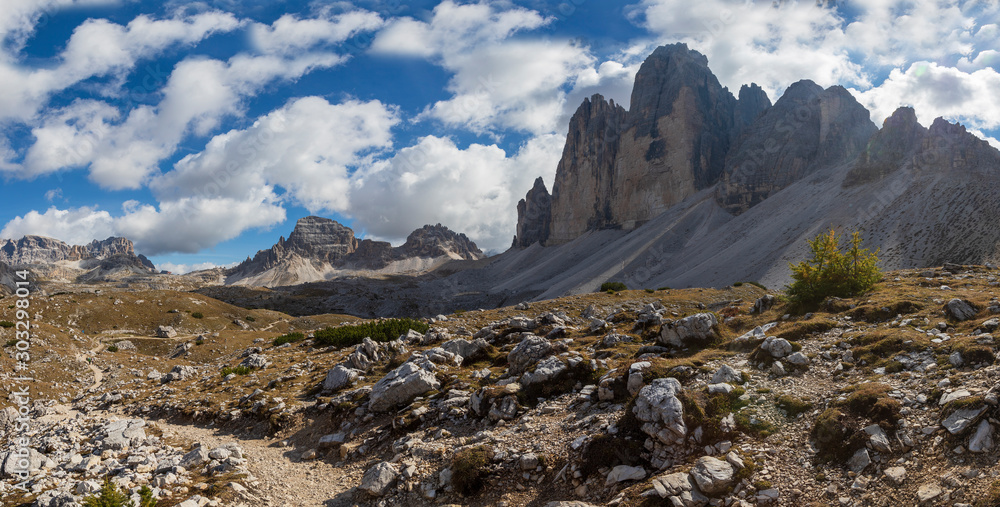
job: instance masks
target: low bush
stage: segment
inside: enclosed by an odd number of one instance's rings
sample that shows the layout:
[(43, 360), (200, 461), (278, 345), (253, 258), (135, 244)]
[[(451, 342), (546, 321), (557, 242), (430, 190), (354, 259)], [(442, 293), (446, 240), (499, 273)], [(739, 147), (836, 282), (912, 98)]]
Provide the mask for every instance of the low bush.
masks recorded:
[(83, 499), (82, 505), (85, 507), (135, 507), (134, 503), (129, 497), (127, 492), (114, 485), (109, 477), (105, 477), (100, 490), (94, 494)]
[(784, 410), (789, 418), (793, 418), (812, 409), (813, 407), (812, 403), (789, 395), (780, 395), (776, 401), (776, 406), (780, 409)]
[(200, 312), (193, 312), (191, 315), (193, 318), (200, 319), (204, 318), (204, 314)]
[(378, 342), (386, 342), (394, 340), (412, 330), (425, 334), (430, 329), (426, 323), (408, 318), (402, 318), (368, 322), (360, 324), (329, 328), (318, 331), (314, 334), (316, 344), (341, 348), (358, 344), (366, 337)]
[(288, 343), (293, 343), (301, 341), (305, 339), (305, 335), (300, 332), (293, 332), (274, 338), (273, 343), (274, 346), (279, 346)]
[(240, 365), (233, 367), (223, 367), (220, 374), (224, 377), (228, 376), (229, 374), (244, 375), (251, 373), (253, 369), (247, 366)]
[(453, 456), (451, 465), (452, 473), (452, 484), (458, 492), (464, 495), (473, 495), (482, 489), (484, 476), (487, 475), (489, 463), (493, 455), (493, 450), (489, 446), (481, 445), (460, 450)]
[(107, 347), (107, 351), (113, 353), (118, 351), (119, 349), (120, 348), (116, 345), (111, 345)]
[(621, 282), (606, 282), (601, 285), (599, 290), (602, 292), (609, 292), (607, 291), (616, 292), (628, 290), (626, 285)]
[(0, 328), (11, 328), (15, 326), (14, 322), (4, 320), (6, 321), (0, 321)]

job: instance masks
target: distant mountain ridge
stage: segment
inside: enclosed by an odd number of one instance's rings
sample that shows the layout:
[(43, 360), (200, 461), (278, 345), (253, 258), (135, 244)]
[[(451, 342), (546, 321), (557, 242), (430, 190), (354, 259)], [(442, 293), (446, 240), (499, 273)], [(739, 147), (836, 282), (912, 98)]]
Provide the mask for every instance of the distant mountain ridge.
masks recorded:
[(36, 275), (50, 279), (68, 281), (111, 281), (134, 275), (148, 275), (156, 272), (155, 267), (145, 256), (135, 253), (133, 244), (130, 240), (120, 237), (111, 237), (101, 241), (95, 240), (85, 245), (70, 245), (57, 239), (40, 236), (28, 235), (16, 240), (10, 239), (0, 239), (0, 263), (12, 268), (30, 268)]
[(424, 272), (450, 260), (478, 260), (486, 256), (465, 234), (456, 233), (441, 225), (427, 225), (412, 232), (403, 245), (396, 247), (387, 242), (355, 238), (353, 230), (329, 218), (310, 216), (298, 220), (292, 232), (286, 240), (282, 235), (273, 247), (259, 252), (225, 273), (227, 285), (269, 286), (286, 285), (324, 280), (339, 276), (414, 273)]

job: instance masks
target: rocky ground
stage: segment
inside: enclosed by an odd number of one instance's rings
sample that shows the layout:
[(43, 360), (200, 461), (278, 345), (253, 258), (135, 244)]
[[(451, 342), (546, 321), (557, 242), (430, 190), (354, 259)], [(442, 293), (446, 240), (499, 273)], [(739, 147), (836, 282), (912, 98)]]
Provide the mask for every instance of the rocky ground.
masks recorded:
[[(808, 313), (796, 312), (761, 288), (748, 284), (722, 289), (649, 290), (590, 294), (491, 310), (474, 310), (425, 320), (430, 330), (343, 347), (323, 345), (310, 333), (354, 322), (338, 315), (297, 318), (267, 310), (242, 310), (197, 294), (106, 288), (102, 295), (65, 293), (38, 298), (33, 327), (46, 346), (31, 363), (36, 392), (28, 434), (19, 432), (10, 409), (0, 413), (0, 451), (11, 452), (22, 435), (30, 440), (32, 470), (22, 495), (4, 453), (3, 505), (77, 505), (107, 477), (136, 495), (147, 484), (163, 506), (226, 505), (807, 505), (1000, 505), (1000, 449), (994, 444), (1000, 417), (996, 339), (1000, 331), (997, 271), (979, 266), (889, 272), (875, 292), (858, 298), (829, 300)], [(274, 337), (301, 331), (304, 339), (275, 346)], [(11, 357), (2, 358), (2, 372), (14, 371)], [(3, 388), (13, 391), (13, 375), (4, 373)]]

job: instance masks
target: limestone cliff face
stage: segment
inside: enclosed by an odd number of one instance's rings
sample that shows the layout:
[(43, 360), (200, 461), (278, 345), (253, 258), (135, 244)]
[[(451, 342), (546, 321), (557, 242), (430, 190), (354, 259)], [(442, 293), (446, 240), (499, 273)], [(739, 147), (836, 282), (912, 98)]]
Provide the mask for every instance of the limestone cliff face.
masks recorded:
[(757, 85), (743, 86), (739, 100), (723, 87), (709, 69), (706, 57), (681, 43), (657, 48), (637, 71), (629, 111), (597, 94), (585, 100), (571, 119), (564, 152), (558, 166), (551, 196), (551, 211), (546, 220), (543, 206), (530, 205), (539, 194), (536, 189), (524, 201), (524, 212), (519, 212), (518, 231), (514, 247), (524, 247), (538, 241), (546, 245), (555, 245), (573, 240), (588, 230), (616, 228), (632, 229), (693, 194), (716, 183), (724, 171), (727, 153), (744, 132), (771, 104), (765, 93)]
[(804, 80), (791, 85), (779, 100), (748, 127), (729, 155), (724, 174), (716, 195), (719, 203), (732, 214), (740, 214), (782, 189), (813, 172), (845, 163), (862, 151), (877, 128), (870, 120), (868, 111), (842, 87), (835, 86), (825, 90), (812, 81)]
[(551, 220), (551, 209), (552, 201), (541, 177), (535, 180), (533, 188), (529, 191), (524, 199), (520, 200), (517, 206), (517, 212), (518, 216), (516, 233), (512, 247), (517, 248), (524, 248), (536, 243), (544, 242), (549, 235)]
[(523, 228), (542, 230), (549, 229), (548, 235), (538, 237), (542, 242), (562, 243), (573, 239), (589, 229), (605, 227), (614, 223), (609, 199), (614, 184), (613, 179), (614, 164), (618, 153), (619, 140), (627, 114), (623, 107), (596, 94), (582, 103), (570, 120), (567, 138), (562, 157), (558, 165), (551, 198), (551, 217), (547, 228), (542, 221), (531, 225), (519, 221), (519, 230)]
[(862, 184), (878, 181), (915, 160), (916, 154), (920, 150), (923, 140), (928, 134), (928, 130), (918, 123), (914, 109), (909, 107), (901, 107), (883, 121), (883, 128), (873, 136), (865, 149), (860, 155), (843, 182), (843, 187), (851, 187)]
[(1000, 168), (1000, 154), (986, 142), (969, 133), (962, 125), (950, 123), (938, 117), (928, 130), (917, 122), (915, 111), (909, 107), (901, 107), (885, 120), (882, 129), (874, 135), (845, 178), (842, 186), (851, 187), (881, 181), (900, 169), (911, 168), (919, 175), (942, 175), (957, 171), (973, 171), (986, 175), (995, 176), (988, 168)]
[(283, 285), (322, 280), (334, 272), (378, 271), (398, 261), (410, 262), (419, 268), (433, 259), (477, 260), (486, 256), (466, 235), (453, 232), (440, 224), (426, 226), (411, 233), (404, 244), (394, 249), (388, 242), (356, 239), (352, 229), (328, 218), (311, 216), (299, 219), (287, 240), (283, 237), (269, 249), (258, 251), (255, 256), (226, 272), (226, 284), (241, 283), (248, 285)]

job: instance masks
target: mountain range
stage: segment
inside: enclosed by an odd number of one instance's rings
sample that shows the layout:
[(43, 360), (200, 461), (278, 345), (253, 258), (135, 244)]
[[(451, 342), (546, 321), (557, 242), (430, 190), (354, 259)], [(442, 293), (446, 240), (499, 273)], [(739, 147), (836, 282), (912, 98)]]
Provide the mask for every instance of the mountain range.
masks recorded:
[[(211, 295), (234, 303), (277, 308), (291, 313), (331, 311), (364, 315), (427, 314), (465, 308), (485, 307), (594, 291), (606, 280), (620, 281), (633, 288), (726, 286), (738, 281), (756, 281), (775, 288), (789, 282), (788, 263), (804, 259), (808, 248), (806, 240), (830, 228), (862, 232), (866, 247), (879, 250), (883, 269), (1000, 261), (1000, 152), (959, 125), (938, 118), (928, 128), (918, 123), (914, 109), (901, 107), (877, 128), (866, 109), (842, 86), (824, 88), (807, 79), (792, 84), (774, 103), (757, 84), (743, 85), (735, 96), (712, 74), (706, 57), (681, 43), (657, 48), (637, 71), (628, 110), (598, 94), (584, 100), (573, 116), (550, 193), (541, 177), (518, 204), (516, 232), (510, 250), (488, 259), (468, 237), (438, 225), (416, 229), (402, 246), (355, 237), (353, 230), (325, 217), (301, 218), (290, 235), (235, 267), (191, 275), (214, 287)], [(50, 263), (92, 269), (98, 259), (125, 259), (126, 272), (146, 273), (153, 267), (121, 237), (76, 248), (43, 237), (1, 242), (0, 261), (9, 264)], [(248, 293), (226, 287), (281, 289), (264, 293)], [(112, 269), (102, 268), (93, 276), (106, 276)]]

